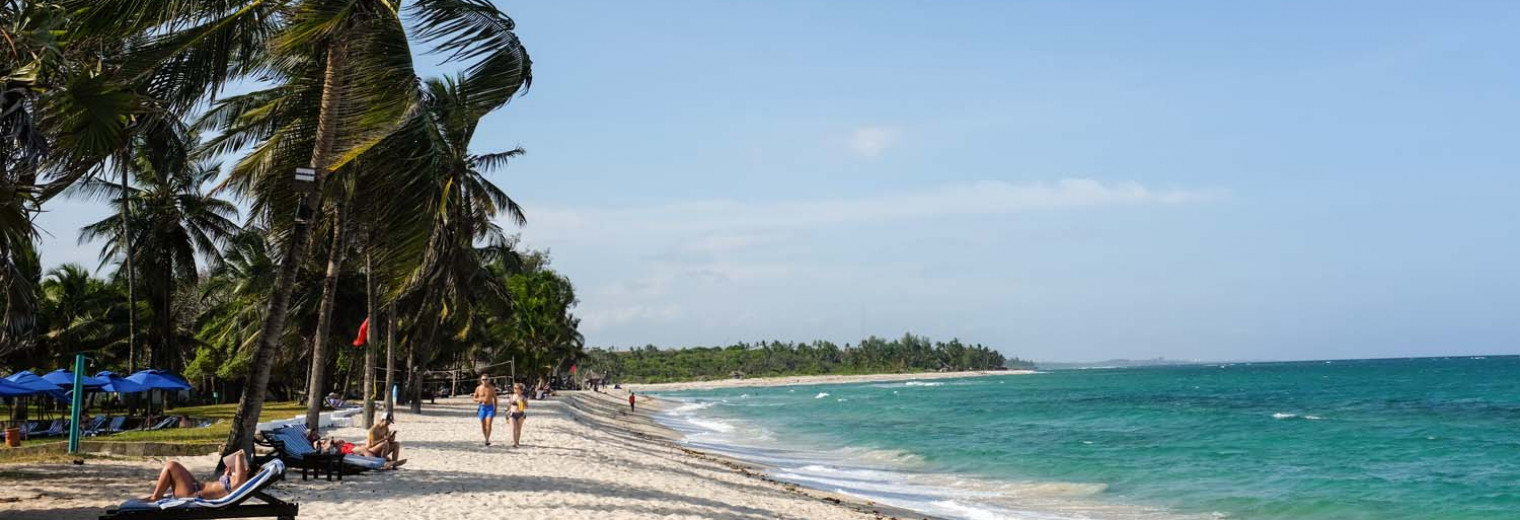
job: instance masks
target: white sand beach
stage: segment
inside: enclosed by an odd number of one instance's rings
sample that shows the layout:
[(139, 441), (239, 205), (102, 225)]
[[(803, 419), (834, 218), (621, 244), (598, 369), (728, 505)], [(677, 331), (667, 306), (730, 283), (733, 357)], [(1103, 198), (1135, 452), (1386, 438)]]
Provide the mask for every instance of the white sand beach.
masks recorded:
[(736, 379), (726, 379), (690, 382), (647, 384), (631, 384), (623, 386), (636, 392), (695, 390), (723, 388), (831, 384), (920, 380), (975, 377), (1022, 375), (1036, 373), (1030, 370), (1005, 370), (1003, 371), (974, 371), (847, 375), (792, 376)]
[[(483, 447), (473, 405), (465, 398), (455, 398), (424, 406), (424, 414), (398, 413), (396, 428), (409, 463), (399, 471), (348, 476), (343, 481), (301, 480), (297, 471), (273, 486), (275, 496), (300, 502), (301, 518), (329, 520), (368, 520), (376, 518), (405, 518), (415, 520), (455, 520), (511, 518), (696, 519), (857, 519), (882, 518), (871, 505), (833, 503), (824, 495), (773, 482), (732, 463), (679, 449), (643, 414), (628, 414), (624, 396), (580, 392), (531, 403), (522, 448), (511, 448), (508, 422), (498, 419), (492, 446)], [(94, 518), (123, 499), (146, 494), (163, 461), (91, 461), (86, 465), (0, 465), (0, 517), (8, 520)], [(211, 455), (181, 460), (201, 478), (210, 478), (216, 459)], [(341, 428), (328, 433), (350, 440), (363, 439), (359, 428)], [(640, 405), (658, 406), (658, 398)]]

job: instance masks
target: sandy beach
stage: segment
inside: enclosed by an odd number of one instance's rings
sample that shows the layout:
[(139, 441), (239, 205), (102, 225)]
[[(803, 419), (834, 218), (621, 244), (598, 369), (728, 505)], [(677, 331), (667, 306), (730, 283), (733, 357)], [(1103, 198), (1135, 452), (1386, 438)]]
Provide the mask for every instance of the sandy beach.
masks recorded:
[[(506, 420), (497, 420), (492, 447), (483, 447), (472, 403), (466, 398), (455, 398), (424, 406), (424, 414), (398, 413), (396, 429), (409, 462), (402, 470), (345, 477), (342, 482), (321, 480), (301, 481), (297, 471), (272, 487), (276, 496), (301, 503), (301, 518), (332, 520), (368, 520), (374, 518), (406, 518), (418, 520), (521, 518), (694, 519), (855, 519), (882, 518), (870, 504), (833, 503), (829, 496), (770, 481), (742, 465), (682, 449), (670, 442), (669, 433), (652, 422), (645, 411), (658, 406), (658, 399), (643, 403), (639, 414), (628, 414), (624, 394), (566, 393), (549, 401), (532, 402), (522, 448), (510, 448), (510, 431)], [(159, 460), (92, 460), (86, 465), (0, 465), (0, 518), (50, 520), (94, 517), (128, 497), (145, 495), (163, 462)], [(210, 455), (180, 460), (201, 478), (210, 478), (216, 458)], [(351, 440), (363, 439), (359, 428), (340, 428), (327, 433)]]
[(749, 387), (804, 385), (860, 383), (978, 377), (1021, 375), (1036, 373), (1029, 370), (1007, 370), (1003, 371), (974, 371), (847, 375), (794, 376), (738, 379), (726, 379), (691, 382), (622, 385), (636, 392), (653, 391), (670, 391)]

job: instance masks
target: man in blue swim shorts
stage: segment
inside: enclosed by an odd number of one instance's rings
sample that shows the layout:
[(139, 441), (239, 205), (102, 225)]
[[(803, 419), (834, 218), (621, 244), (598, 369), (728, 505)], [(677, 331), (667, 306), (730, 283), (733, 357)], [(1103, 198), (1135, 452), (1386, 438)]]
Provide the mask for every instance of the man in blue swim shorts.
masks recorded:
[(491, 383), (490, 379), (487, 374), (481, 374), (480, 383), (474, 391), (473, 400), (478, 404), (477, 416), (481, 422), (482, 431), (485, 441), (485, 446), (490, 446), (490, 438), (498, 401), (498, 397), (495, 385)]

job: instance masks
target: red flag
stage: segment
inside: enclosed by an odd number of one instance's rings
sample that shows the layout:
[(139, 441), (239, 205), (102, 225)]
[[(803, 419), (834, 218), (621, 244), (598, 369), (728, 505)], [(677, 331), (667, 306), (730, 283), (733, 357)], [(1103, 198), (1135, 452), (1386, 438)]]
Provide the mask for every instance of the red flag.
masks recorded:
[(572, 365), (570, 372), (571, 374), (575, 374), (577, 370), (577, 365)]
[(367, 341), (368, 330), (369, 326), (369, 318), (366, 318), (362, 323), (359, 329), (357, 337), (352, 344), (356, 347), (361, 347), (365, 345)]

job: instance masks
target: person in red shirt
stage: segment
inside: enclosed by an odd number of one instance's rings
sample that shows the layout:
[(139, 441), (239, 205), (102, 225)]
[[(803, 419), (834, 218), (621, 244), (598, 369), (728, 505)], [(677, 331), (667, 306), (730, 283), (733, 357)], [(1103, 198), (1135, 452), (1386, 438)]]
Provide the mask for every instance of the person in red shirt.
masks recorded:
[(634, 393), (630, 392), (628, 400), (630, 407), (630, 412), (635, 411), (635, 403), (636, 399)]

